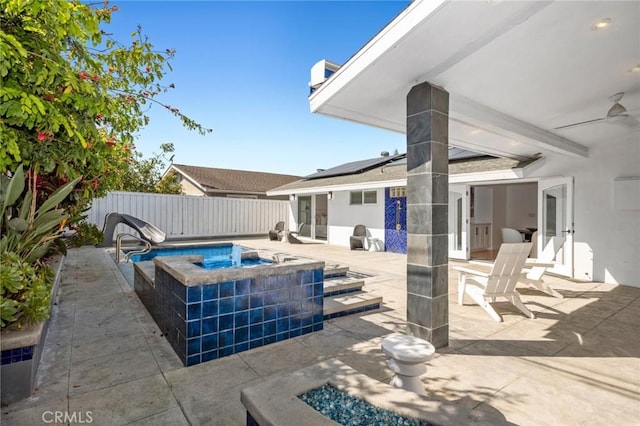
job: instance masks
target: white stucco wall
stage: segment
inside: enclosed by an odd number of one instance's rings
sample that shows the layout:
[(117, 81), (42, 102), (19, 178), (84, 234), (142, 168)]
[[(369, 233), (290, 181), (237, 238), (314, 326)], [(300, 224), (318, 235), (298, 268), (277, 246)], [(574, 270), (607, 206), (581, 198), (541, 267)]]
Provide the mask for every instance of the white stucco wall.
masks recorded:
[(182, 190), (184, 195), (202, 196), (206, 195), (203, 192), (188, 180), (183, 178), (180, 182), (181, 187), (182, 185)]
[(337, 191), (333, 193), (333, 199), (328, 201), (328, 242), (334, 245), (349, 246), (349, 238), (353, 233), (354, 226), (358, 224), (362, 224), (366, 226), (371, 237), (384, 241), (384, 189), (377, 189), (377, 204), (350, 205), (350, 195), (349, 191)]
[(547, 158), (544, 165), (534, 173), (536, 177), (575, 176), (574, 198), (575, 248), (575, 261), (576, 277), (640, 287), (640, 210), (618, 210), (614, 208), (613, 195), (614, 179), (621, 177), (640, 176), (640, 142), (631, 137), (623, 141), (605, 141), (590, 148), (589, 159), (574, 159), (565, 157)]

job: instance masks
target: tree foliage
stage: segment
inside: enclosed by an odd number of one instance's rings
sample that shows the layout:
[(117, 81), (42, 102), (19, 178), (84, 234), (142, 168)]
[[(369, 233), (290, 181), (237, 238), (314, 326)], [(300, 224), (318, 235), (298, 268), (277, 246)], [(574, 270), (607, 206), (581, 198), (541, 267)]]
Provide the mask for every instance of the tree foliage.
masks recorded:
[(2, 81), (0, 88), (0, 137), (2, 141), (0, 152), (0, 172), (13, 171), (21, 163), (40, 176), (40, 189), (46, 195), (65, 182), (82, 177), (81, 189), (75, 193), (76, 201), (87, 201), (94, 197), (104, 195), (107, 190), (119, 188), (128, 171), (139, 157), (135, 153), (134, 139), (137, 131), (148, 123), (147, 111), (154, 103), (162, 105), (188, 128), (204, 134), (210, 131), (183, 114), (175, 107), (154, 101), (156, 96), (172, 88), (173, 84), (163, 85), (161, 80), (170, 67), (169, 61), (176, 53), (171, 49), (157, 51), (138, 27), (132, 33), (127, 45), (115, 39), (105, 29), (118, 8), (107, 3), (91, 4), (62, 0), (0, 0), (1, 9), (0, 20), (0, 74)]
[[(73, 222), (93, 198), (102, 196), (109, 190), (122, 188), (127, 179), (142, 189), (152, 181), (159, 180), (158, 170), (164, 159), (164, 153), (145, 161), (135, 150), (134, 140), (138, 131), (149, 122), (148, 111), (153, 104), (160, 105), (180, 120), (189, 129), (205, 134), (211, 131), (180, 112), (176, 107), (158, 102), (156, 96), (173, 88), (173, 84), (162, 84), (162, 78), (171, 68), (169, 62), (175, 53), (172, 49), (156, 50), (138, 26), (130, 35), (128, 42), (119, 41), (106, 31), (112, 16), (119, 9), (106, 1), (99, 3), (84, 3), (78, 0), (0, 0), (0, 193), (2, 237), (0, 241), (0, 326), (41, 320), (48, 315), (51, 274), (41, 260), (49, 248), (56, 244), (68, 217)], [(133, 176), (145, 176), (135, 182)]]
[(118, 189), (125, 191), (136, 192), (173, 194), (182, 194), (182, 189), (180, 183), (176, 180), (176, 176), (168, 175), (163, 177), (163, 173), (166, 167), (165, 161), (171, 161), (171, 159), (167, 160), (167, 155), (171, 154), (175, 151), (173, 143), (165, 143), (160, 145), (161, 153), (154, 153), (150, 158), (144, 159), (137, 151), (134, 155), (138, 157), (137, 161), (133, 162), (127, 171), (121, 185)]

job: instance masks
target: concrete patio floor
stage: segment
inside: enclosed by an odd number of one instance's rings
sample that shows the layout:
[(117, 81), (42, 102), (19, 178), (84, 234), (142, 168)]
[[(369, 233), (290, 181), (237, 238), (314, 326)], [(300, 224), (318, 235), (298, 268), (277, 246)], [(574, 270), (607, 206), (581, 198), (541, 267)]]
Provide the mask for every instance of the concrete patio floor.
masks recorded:
[[(364, 290), (383, 297), (383, 309), (369, 313), (325, 321), (325, 330), (187, 368), (182, 364), (106, 251), (91, 247), (70, 250), (66, 258), (57, 303), (52, 316), (33, 397), (2, 408), (0, 422), (3, 426), (45, 424), (45, 412), (91, 413), (92, 423), (99, 425), (245, 425), (245, 410), (240, 401), (240, 389), (333, 357), (382, 382), (392, 378), (379, 345), (383, 336), (406, 328), (406, 256), (392, 253), (363, 252), (322, 244), (293, 245), (256, 239), (237, 241), (252, 248), (268, 248), (349, 266), (353, 271), (369, 274)], [(550, 276), (549, 281), (566, 298), (560, 299), (520, 287), (523, 301), (538, 317), (531, 321), (501, 302), (494, 305), (505, 321), (496, 323), (481, 308), (468, 302), (463, 306), (456, 305), (456, 272), (449, 272), (450, 347), (438, 350), (423, 379), (428, 394), (473, 408), (474, 418), (460, 419), (452, 412), (451, 424), (588, 425), (640, 425), (640, 289), (599, 283), (576, 283)]]

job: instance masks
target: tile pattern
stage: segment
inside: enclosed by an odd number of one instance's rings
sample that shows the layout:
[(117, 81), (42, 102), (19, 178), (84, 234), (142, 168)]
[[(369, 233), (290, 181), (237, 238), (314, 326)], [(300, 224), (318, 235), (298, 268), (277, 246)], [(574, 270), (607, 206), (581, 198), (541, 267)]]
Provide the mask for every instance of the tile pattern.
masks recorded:
[(437, 348), (448, 346), (448, 294), (447, 290), (448, 274), (448, 125), (449, 93), (442, 89), (425, 82), (411, 88), (407, 96), (407, 251), (407, 320), (409, 333), (427, 340)]
[(378, 304), (374, 304), (361, 307), (334, 313), (332, 314), (325, 315), (324, 318), (326, 320), (342, 317), (346, 316), (370, 311), (380, 309), (380, 303), (376, 303)]
[[(390, 197), (390, 188), (385, 188), (385, 251), (407, 254), (407, 197)], [(400, 226), (400, 230), (396, 230), (396, 221), (398, 221)]]
[(268, 344), (320, 330), (323, 326), (323, 269), (301, 271), (275, 276), (261, 276), (242, 280), (187, 287), (163, 270), (156, 269), (155, 290), (137, 270), (134, 282), (136, 292), (184, 364), (190, 366)]
[(29, 347), (16, 348), (2, 351), (0, 355), (0, 365), (5, 365), (15, 363), (22, 361), (27, 361), (32, 359), (35, 351), (35, 346), (27, 346)]
[(328, 297), (346, 294), (353, 293), (361, 292), (363, 290), (362, 289), (358, 287), (353, 287), (355, 288), (350, 288), (338, 290), (330, 291), (324, 293), (324, 297)]

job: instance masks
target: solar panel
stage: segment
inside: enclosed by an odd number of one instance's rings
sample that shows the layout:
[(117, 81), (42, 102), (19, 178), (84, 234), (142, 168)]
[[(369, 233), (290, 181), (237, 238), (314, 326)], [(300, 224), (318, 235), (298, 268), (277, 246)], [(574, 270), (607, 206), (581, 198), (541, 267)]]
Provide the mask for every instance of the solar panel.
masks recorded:
[(307, 180), (353, 174), (361, 173), (376, 167), (396, 160), (405, 156), (405, 154), (400, 154), (400, 155), (381, 157), (377, 157), (372, 159), (362, 160), (347, 163), (306, 176), (303, 178)]
[[(304, 177), (305, 180), (308, 180), (361, 173), (384, 164), (394, 162), (398, 163), (402, 162), (406, 162), (406, 153), (392, 156), (383, 156), (365, 160), (361, 160), (343, 164), (329, 169), (317, 171), (319, 172)], [(455, 147), (449, 147), (449, 160), (460, 160), (478, 157), (482, 157), (487, 155)]]

